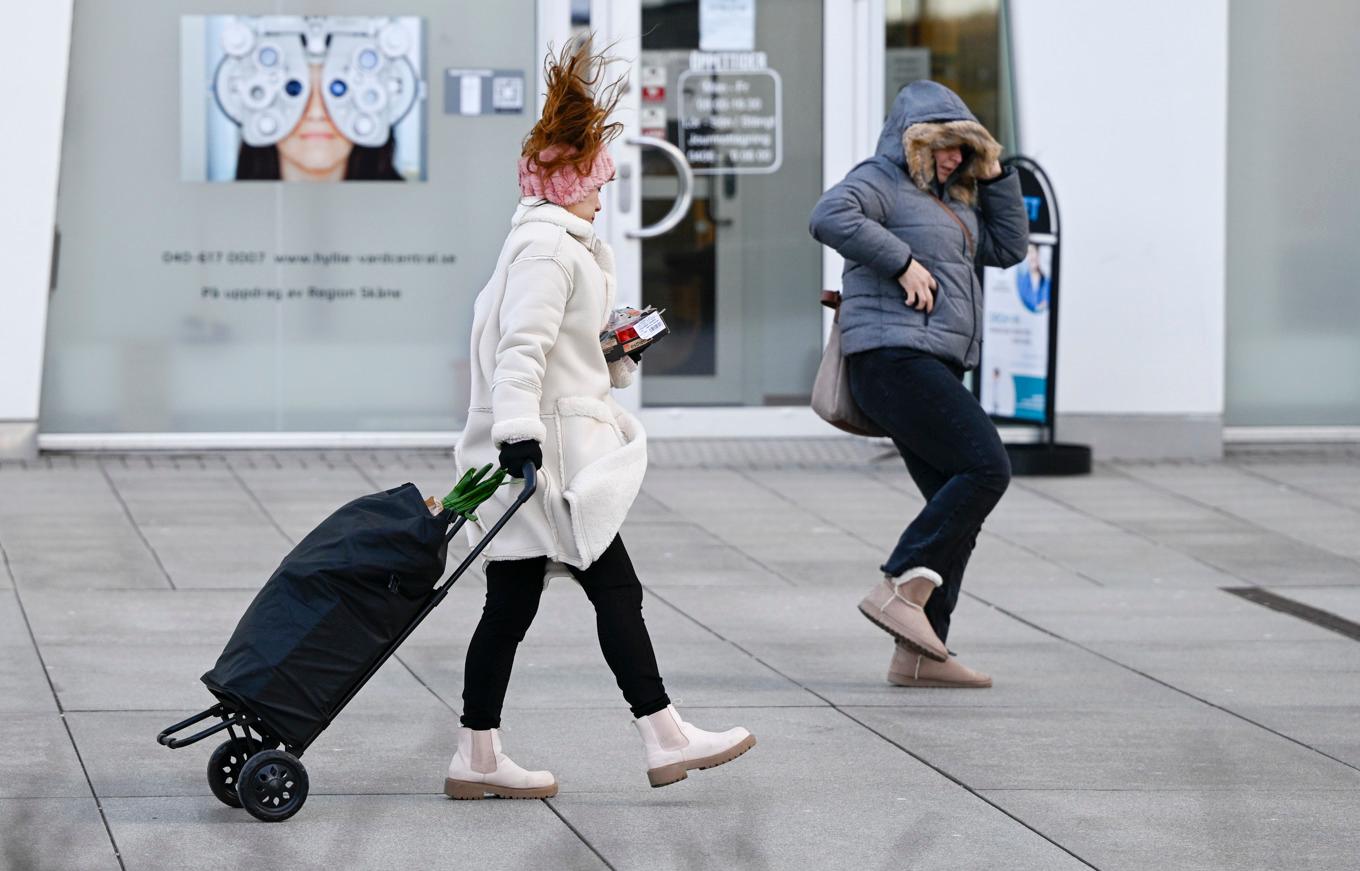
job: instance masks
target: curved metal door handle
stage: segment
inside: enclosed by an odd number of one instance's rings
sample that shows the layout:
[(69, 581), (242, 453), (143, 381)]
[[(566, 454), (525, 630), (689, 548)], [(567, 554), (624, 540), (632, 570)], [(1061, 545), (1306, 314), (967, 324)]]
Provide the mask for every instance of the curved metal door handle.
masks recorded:
[(668, 141), (657, 137), (639, 135), (628, 138), (625, 142), (630, 145), (656, 148), (666, 155), (676, 168), (679, 185), (679, 190), (671, 209), (660, 221), (648, 227), (626, 232), (628, 238), (640, 239), (653, 238), (664, 234), (675, 228), (681, 222), (691, 205), (693, 196), (694, 178), (693, 171), (683, 153), (674, 145)]

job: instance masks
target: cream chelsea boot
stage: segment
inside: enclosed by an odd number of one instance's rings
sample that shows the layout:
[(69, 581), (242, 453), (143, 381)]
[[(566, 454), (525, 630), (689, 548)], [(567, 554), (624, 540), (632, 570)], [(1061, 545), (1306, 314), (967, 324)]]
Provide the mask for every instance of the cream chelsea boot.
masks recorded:
[(548, 798), (557, 794), (558, 788), (554, 777), (549, 771), (526, 771), (503, 753), (498, 729), (472, 730), (464, 727), (459, 729), (457, 751), (450, 763), (444, 786), (444, 795), (456, 799), (482, 799), (488, 794), (506, 798)]
[(673, 705), (661, 711), (633, 721), (643, 740), (648, 777), (652, 787), (661, 787), (686, 779), (688, 770), (712, 768), (737, 758), (756, 744), (756, 738), (745, 729), (738, 727), (722, 732), (710, 732), (702, 730), (684, 721)]

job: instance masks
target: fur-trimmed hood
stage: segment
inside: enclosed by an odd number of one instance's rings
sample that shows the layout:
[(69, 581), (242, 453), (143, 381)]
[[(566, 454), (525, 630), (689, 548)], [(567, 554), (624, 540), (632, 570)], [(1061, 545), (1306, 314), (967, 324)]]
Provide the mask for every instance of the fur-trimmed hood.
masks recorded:
[(1000, 144), (979, 122), (960, 97), (947, 87), (933, 81), (921, 80), (908, 85), (899, 92), (884, 125), (877, 148), (877, 154), (890, 160), (903, 168), (919, 189), (931, 192), (936, 177), (933, 150), (958, 145), (965, 148), (965, 159), (948, 182), (948, 194), (971, 206), (976, 200), (977, 174), (981, 167), (998, 158), (1002, 150)]

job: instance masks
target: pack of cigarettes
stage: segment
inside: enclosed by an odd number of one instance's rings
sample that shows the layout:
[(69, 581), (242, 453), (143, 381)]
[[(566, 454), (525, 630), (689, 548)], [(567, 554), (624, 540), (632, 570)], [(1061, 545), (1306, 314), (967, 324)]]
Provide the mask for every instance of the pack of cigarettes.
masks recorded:
[(650, 306), (641, 310), (627, 307), (617, 309), (612, 313), (606, 328), (599, 336), (606, 361), (613, 362), (631, 353), (640, 352), (670, 333), (661, 312)]

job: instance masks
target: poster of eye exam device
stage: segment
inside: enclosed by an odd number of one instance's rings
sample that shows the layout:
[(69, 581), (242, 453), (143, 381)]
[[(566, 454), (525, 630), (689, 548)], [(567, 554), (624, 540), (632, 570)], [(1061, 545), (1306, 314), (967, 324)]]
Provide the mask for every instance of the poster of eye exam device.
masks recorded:
[[(40, 411), (48, 434), (239, 433), (268, 440), (272, 433), (452, 432), (461, 428), (468, 403), (472, 302), (493, 270), (518, 197), (517, 162), (528, 115), (503, 110), (496, 77), (528, 84), (541, 58), (525, 22), (534, 20), (536, 0), (454, 3), (443, 0), (310, 0), (285, 4), (274, 0), (74, 0), (57, 229)], [(480, 114), (448, 112), (450, 70), (487, 71)]]
[(426, 93), (423, 20), (419, 17), (198, 15), (181, 17), (182, 179), (186, 181), (392, 181), (422, 181), (426, 178), (424, 112)]

